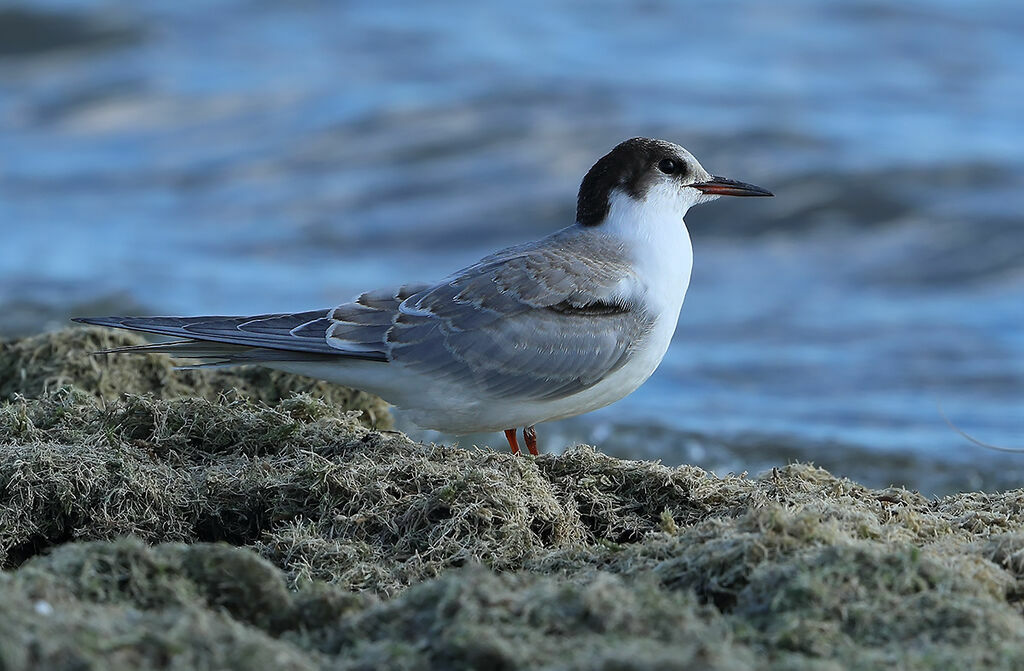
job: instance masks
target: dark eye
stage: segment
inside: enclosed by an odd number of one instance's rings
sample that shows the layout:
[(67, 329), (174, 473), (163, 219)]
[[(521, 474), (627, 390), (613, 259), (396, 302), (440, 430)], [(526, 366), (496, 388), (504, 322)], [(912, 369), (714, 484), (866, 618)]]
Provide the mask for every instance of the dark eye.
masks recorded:
[(662, 159), (658, 165), (658, 169), (662, 172), (666, 174), (672, 174), (676, 173), (679, 167), (675, 161), (671, 159)]

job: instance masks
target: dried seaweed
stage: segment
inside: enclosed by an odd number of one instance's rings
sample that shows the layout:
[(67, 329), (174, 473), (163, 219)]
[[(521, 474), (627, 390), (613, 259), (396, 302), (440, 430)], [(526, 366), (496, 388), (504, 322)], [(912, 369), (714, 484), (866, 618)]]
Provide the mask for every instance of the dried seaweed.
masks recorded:
[(502, 451), (418, 444), (397, 433), (369, 429), (342, 392), (283, 376), (269, 392), (246, 373), (230, 375), (256, 386), (230, 393), (228, 378), (178, 379), (158, 358), (125, 358), (106, 374), (69, 350), (98, 347), (111, 335), (75, 330), (0, 345), (0, 371), (25, 370), (16, 381), (0, 378), (0, 526), (0, 668), (267, 668), (344, 668), (863, 669), (1022, 668), (1024, 659), (1024, 491), (963, 493), (933, 500), (903, 489), (872, 490), (809, 465), (790, 464), (758, 477), (717, 476), (694, 467), (617, 460), (581, 445), (559, 456), (517, 457)]

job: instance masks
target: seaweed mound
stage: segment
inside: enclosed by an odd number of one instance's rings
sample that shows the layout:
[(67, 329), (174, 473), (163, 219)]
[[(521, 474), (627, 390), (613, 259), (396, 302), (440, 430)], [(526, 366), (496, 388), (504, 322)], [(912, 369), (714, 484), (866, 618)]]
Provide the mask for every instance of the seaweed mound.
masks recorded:
[(809, 465), (792, 464), (757, 477), (713, 475), (696, 468), (617, 460), (581, 445), (560, 456), (516, 457), (507, 453), (414, 443), (401, 434), (372, 430), (331, 390), (322, 398), (310, 381), (301, 388), (225, 393), (233, 378), (260, 386), (243, 372), (173, 394), (174, 374), (150, 357), (126, 360), (121, 395), (113, 380), (68, 353), (69, 342), (102, 348), (103, 332), (76, 330), (2, 345), (0, 371), (24, 370), (18, 381), (0, 381), (0, 553), (0, 668), (376, 668), (823, 669), (1024, 667), (1024, 492), (969, 493), (931, 500), (904, 489), (872, 490)]
[(386, 403), (371, 394), (299, 376), (258, 367), (194, 370), (174, 370), (174, 365), (168, 356), (159, 354), (97, 355), (92, 353), (115, 348), (146, 344), (145, 338), (130, 332), (84, 326), (0, 343), (0, 401), (10, 400), (16, 395), (37, 397), (47, 390), (72, 385), (98, 399), (111, 400), (126, 394), (145, 394), (164, 399), (191, 396), (215, 400), (224, 393), (273, 404), (299, 392), (308, 392), (343, 410), (361, 410), (363, 415), (360, 421), (370, 428), (390, 429), (392, 425)]

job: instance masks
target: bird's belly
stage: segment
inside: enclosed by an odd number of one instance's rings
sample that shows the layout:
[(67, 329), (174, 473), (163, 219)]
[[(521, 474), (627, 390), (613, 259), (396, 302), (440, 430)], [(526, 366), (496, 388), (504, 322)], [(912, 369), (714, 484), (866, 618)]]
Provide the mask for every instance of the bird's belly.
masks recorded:
[(571, 396), (551, 403), (547, 406), (549, 410), (548, 415), (543, 421), (557, 420), (585, 413), (604, 407), (621, 399), (635, 391), (652, 375), (659, 365), (666, 352), (675, 329), (675, 319), (671, 323), (657, 325), (649, 335), (643, 347), (638, 348), (623, 366), (589, 388)]
[(604, 407), (625, 397), (642, 385), (658, 367), (668, 347), (675, 329), (676, 319), (658, 320), (644, 342), (623, 366), (587, 389), (562, 398), (542, 400), (534, 399), (507, 399), (482, 397), (467, 390), (449, 389), (447, 394), (434, 396), (436, 400), (446, 399), (430, 408), (409, 407), (408, 417), (418, 425), (456, 434), (495, 431), (532, 425), (579, 415)]

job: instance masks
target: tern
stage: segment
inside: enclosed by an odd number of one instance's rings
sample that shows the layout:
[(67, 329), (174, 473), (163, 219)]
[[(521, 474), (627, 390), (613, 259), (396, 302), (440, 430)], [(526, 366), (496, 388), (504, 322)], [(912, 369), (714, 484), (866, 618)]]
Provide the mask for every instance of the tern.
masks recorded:
[(594, 411), (629, 395), (654, 373), (670, 345), (689, 283), (693, 259), (690, 238), (682, 218), (692, 206), (727, 196), (773, 196), (763, 188), (709, 174), (685, 148), (663, 140), (635, 138), (622, 142), (597, 161), (581, 181), (575, 223), (541, 239), (496, 252), (434, 284), (413, 284), (365, 292), (353, 301), (323, 310), (250, 316), (147, 317), (85, 317), (74, 321), (177, 337), (185, 340), (114, 349), (109, 352), (159, 352), (200, 361), (198, 367), (255, 364), (369, 391), (402, 409), (416, 425), (455, 434), (502, 430), (513, 453), (520, 453), (516, 431), (520, 428), (530, 454), (538, 454), (535, 424)]

